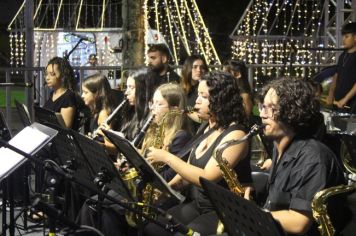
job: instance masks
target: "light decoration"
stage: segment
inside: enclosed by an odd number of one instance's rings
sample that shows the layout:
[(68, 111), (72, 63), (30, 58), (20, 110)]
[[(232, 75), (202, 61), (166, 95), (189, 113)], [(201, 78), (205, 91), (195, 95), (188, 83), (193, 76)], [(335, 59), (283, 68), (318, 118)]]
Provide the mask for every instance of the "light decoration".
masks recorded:
[[(217, 54), (208, 31), (195, 0), (145, 0), (144, 4), (146, 8), (145, 20), (147, 23), (147, 29), (156, 29), (164, 39), (171, 51), (173, 58), (173, 63), (177, 65), (181, 62), (182, 56), (194, 54), (201, 54), (210, 65), (217, 65), (221, 64), (220, 60)], [(148, 40), (146, 39), (146, 44), (145, 48), (147, 48)]]
[[(65, 51), (69, 52), (79, 39), (78, 37), (70, 35), (70, 32), (79, 31), (78, 35), (80, 35), (96, 40), (93, 42), (83, 41), (73, 53), (69, 59), (73, 66), (79, 66), (85, 64), (89, 54), (94, 53), (100, 54), (99, 65), (120, 65), (121, 60), (117, 53), (112, 53), (112, 48), (118, 46), (121, 36), (117, 33), (122, 26), (122, 21), (121, 17), (117, 17), (119, 6), (122, 0), (82, 0), (72, 1), (54, 0), (50, 1), (34, 0), (34, 66), (44, 66), (53, 57), (58, 56), (62, 57), (65, 56)], [(8, 26), (10, 33), (9, 41), (10, 47), (10, 65), (13, 67), (19, 67), (24, 66), (24, 56), (26, 52), (25, 30), (24, 19), (24, 11), (26, 0), (23, 3)], [(61, 50), (64, 44), (66, 50)]]
[[(335, 6), (331, 0), (328, 5), (324, 0), (252, 0), (249, 4), (231, 35), (233, 40), (232, 47), (232, 59), (245, 61), (248, 64), (256, 65), (253, 75), (255, 80), (261, 74), (267, 75), (271, 77), (280, 76), (296, 76), (311, 77), (320, 70), (320, 65), (329, 65), (335, 63), (335, 52), (329, 52), (322, 50), (308, 50), (311, 48), (324, 47), (328, 48), (335, 47), (331, 40), (327, 40), (328, 36), (324, 29), (331, 26), (324, 26), (326, 14), (331, 14), (330, 11), (335, 13)], [(350, 4), (345, 1), (345, 9)], [(279, 65), (275, 68), (271, 65)]]

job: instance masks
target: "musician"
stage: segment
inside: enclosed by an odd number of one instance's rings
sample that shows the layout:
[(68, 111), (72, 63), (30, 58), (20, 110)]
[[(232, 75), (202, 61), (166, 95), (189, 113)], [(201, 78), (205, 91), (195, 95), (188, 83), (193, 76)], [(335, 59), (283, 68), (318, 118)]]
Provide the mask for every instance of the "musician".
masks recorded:
[(343, 44), (345, 51), (340, 56), (338, 60), (337, 69), (337, 73), (333, 76), (332, 85), (331, 83), (327, 101), (328, 105), (336, 104), (337, 107), (341, 109), (349, 106), (351, 113), (356, 113), (356, 53), (356, 22), (352, 22), (345, 25), (342, 29), (343, 40)]
[[(104, 75), (100, 74), (95, 74), (86, 78), (82, 85), (82, 97), (86, 105), (90, 108), (92, 117), (91, 118), (90, 130), (93, 134), (99, 127), (108, 117), (117, 104), (113, 104), (115, 100), (112, 93), (110, 85), (107, 79)], [(103, 138), (101, 131), (99, 131), (101, 138), (98, 140), (103, 143), (103, 144), (110, 154), (115, 154), (117, 151), (113, 144), (106, 138)], [(110, 127), (113, 127), (113, 124), (110, 124)]]
[[(239, 139), (246, 135), (246, 118), (236, 79), (228, 73), (220, 72), (213, 72), (205, 75), (199, 83), (198, 90), (198, 95), (195, 106), (198, 111), (200, 118), (208, 122), (203, 134), (190, 153), (189, 161), (185, 162), (178, 157), (162, 149), (150, 148), (146, 159), (151, 163), (164, 163), (178, 173), (169, 183), (171, 187), (181, 191), (183, 187), (188, 188), (188, 193), (187, 200), (182, 204), (168, 210), (169, 214), (173, 215), (177, 220), (203, 235), (215, 233), (217, 228), (218, 218), (212, 206), (200, 185), (199, 176), (221, 184), (226, 185), (216, 161), (212, 156), (213, 150), (220, 144), (230, 140)], [(249, 184), (252, 182), (250, 165), (249, 146), (248, 142), (244, 142), (237, 145), (234, 145), (224, 150), (223, 155), (226, 159), (230, 167), (236, 171), (242, 184)], [(145, 235), (169, 235), (171, 234), (155, 224), (148, 224), (145, 230)], [(159, 220), (167, 222), (162, 216)]]
[(224, 67), (225, 71), (230, 73), (237, 79), (239, 86), (241, 98), (243, 99), (245, 111), (248, 117), (251, 116), (253, 107), (253, 103), (251, 91), (251, 88), (249, 84), (248, 77), (247, 69), (245, 63), (242, 61), (229, 60)]
[(178, 83), (180, 82), (180, 78), (178, 74), (174, 72), (174, 70), (169, 66), (170, 54), (169, 50), (167, 46), (163, 44), (152, 44), (148, 50), (147, 59), (148, 57), (148, 64), (152, 71), (153, 72), (157, 75), (160, 81), (160, 84), (173, 82), (174, 83)]
[[(159, 126), (163, 126), (163, 131), (160, 138), (162, 139), (162, 146), (164, 150), (168, 150), (175, 154), (179, 152), (191, 138), (191, 134), (186, 122), (187, 118), (182, 112), (186, 106), (186, 102), (183, 90), (176, 84), (163, 84), (155, 91), (150, 108), (155, 117), (151, 126), (147, 132), (143, 143), (142, 150), (145, 150), (155, 143), (158, 134), (155, 132)], [(126, 211), (115, 205), (110, 205), (109, 207), (105, 206), (102, 210), (102, 217), (101, 219), (102, 225), (100, 229), (105, 235), (126, 235), (128, 230), (135, 231), (127, 225), (124, 215)], [(96, 226), (98, 220), (90, 207), (86, 203), (82, 209), (78, 221), (82, 224)], [(130, 92), (126, 92), (129, 103), (135, 103), (131, 96), (133, 90), (138, 89), (133, 87), (134, 84), (132, 80), (138, 77), (132, 77), (130, 76), (127, 82), (127, 87)], [(176, 174), (167, 166), (159, 171), (165, 179), (169, 180)]]
[[(173, 154), (177, 154), (191, 138), (192, 134), (191, 133), (186, 114), (183, 113), (186, 106), (186, 100), (185, 95), (181, 87), (176, 84), (163, 84), (157, 88), (154, 94), (152, 102), (150, 106), (151, 113), (155, 116), (153, 122), (146, 134), (142, 147), (143, 152), (149, 148), (155, 145), (157, 138), (162, 140), (159, 148), (166, 150)], [(159, 172), (166, 181), (170, 181), (176, 174), (172, 169), (166, 166)], [(161, 129), (162, 131), (161, 135), (156, 131)]]
[[(181, 85), (185, 92), (187, 96), (187, 103), (188, 107), (194, 107), (197, 96), (197, 90), (199, 82), (204, 74), (208, 71), (208, 68), (204, 58), (198, 55), (192, 55), (187, 57), (183, 64), (181, 76)], [(196, 132), (200, 124), (200, 119), (199, 121), (198, 113), (192, 112), (187, 115), (194, 121), (194, 126)]]
[(66, 127), (70, 128), (77, 129), (78, 124), (76, 124), (76, 111), (77, 107), (76, 90), (76, 83), (73, 70), (71, 66), (67, 60), (63, 58), (58, 57), (54, 57), (48, 62), (45, 73), (45, 77), (46, 85), (53, 90), (50, 94), (49, 99), (45, 103), (43, 107), (49, 110), (56, 112), (61, 113)]
[(259, 105), (260, 114), (263, 124), (265, 124), (264, 135), (274, 141), (274, 149), (269, 180), (269, 192), (265, 207), (280, 224), (285, 231), (289, 234), (308, 235), (318, 235), (312, 216), (311, 203), (314, 196), (318, 191), (344, 182), (342, 169), (333, 153), (324, 145), (312, 137), (318, 131), (319, 125), (322, 121), (319, 111), (319, 103), (315, 97), (314, 90), (310, 84), (302, 80), (287, 78), (274, 80), (263, 88), (261, 102)]

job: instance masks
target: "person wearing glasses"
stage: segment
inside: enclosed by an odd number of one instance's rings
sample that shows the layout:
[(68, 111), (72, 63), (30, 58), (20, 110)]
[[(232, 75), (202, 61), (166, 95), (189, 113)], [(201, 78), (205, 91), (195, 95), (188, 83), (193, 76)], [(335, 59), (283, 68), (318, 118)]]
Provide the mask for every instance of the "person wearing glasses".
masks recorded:
[[(342, 168), (331, 150), (312, 136), (318, 131), (319, 125), (322, 122), (319, 110), (320, 103), (315, 96), (314, 90), (311, 84), (305, 81), (299, 79), (283, 78), (271, 82), (263, 88), (259, 106), (261, 121), (265, 125), (264, 132), (265, 136), (274, 141), (274, 148), (269, 180), (268, 182), (269, 188), (268, 196), (264, 208), (270, 211), (275, 220), (279, 222), (284, 230), (289, 234), (308, 235), (319, 235), (317, 228), (312, 216), (311, 203), (315, 194), (322, 189), (337, 185), (344, 183), (344, 178)], [(328, 210), (333, 208), (329, 205)]]
[[(147, 155), (147, 159), (149, 163), (164, 163), (174, 170), (178, 174), (168, 183), (171, 187), (177, 190), (187, 190), (187, 198), (185, 202), (168, 210), (168, 213), (185, 225), (202, 235), (207, 235), (215, 233), (218, 225), (218, 218), (211, 203), (202, 189), (199, 181), (199, 177), (203, 177), (226, 187), (221, 171), (217, 165), (217, 161), (212, 157), (213, 151), (221, 144), (228, 141), (242, 138), (246, 133), (246, 118), (236, 79), (228, 73), (216, 71), (204, 75), (198, 86), (198, 95), (195, 105), (201, 119), (207, 122), (207, 124), (191, 150), (188, 162), (183, 161), (178, 157), (164, 150), (151, 147)], [(239, 177), (239, 181), (244, 185), (248, 185), (252, 183), (250, 164), (249, 147), (249, 142), (243, 142), (239, 144), (231, 146), (223, 151), (223, 156), (227, 160), (229, 167), (233, 168), (237, 173)], [(144, 230), (144, 235), (173, 235), (157, 225), (149, 223)], [(163, 216), (157, 219), (163, 222), (168, 221)]]

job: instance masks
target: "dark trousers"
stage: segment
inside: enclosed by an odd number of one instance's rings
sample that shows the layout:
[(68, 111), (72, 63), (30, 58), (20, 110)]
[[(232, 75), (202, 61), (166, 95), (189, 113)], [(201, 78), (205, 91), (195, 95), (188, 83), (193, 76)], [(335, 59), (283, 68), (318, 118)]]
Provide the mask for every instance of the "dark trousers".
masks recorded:
[[(181, 204), (170, 209), (167, 212), (174, 217), (177, 221), (191, 229), (196, 232), (200, 232), (201, 236), (208, 235), (216, 233), (217, 226), (218, 222), (218, 218), (214, 210), (200, 209), (194, 200), (193, 202), (185, 203)], [(161, 227), (153, 223), (149, 223), (144, 230), (144, 235), (149, 236), (153, 236), (158, 235), (162, 236), (169, 235), (174, 235), (176, 236), (185, 234), (177, 232), (170, 233)], [(170, 222), (166, 219), (159, 215), (158, 219), (161, 223), (166, 224)]]

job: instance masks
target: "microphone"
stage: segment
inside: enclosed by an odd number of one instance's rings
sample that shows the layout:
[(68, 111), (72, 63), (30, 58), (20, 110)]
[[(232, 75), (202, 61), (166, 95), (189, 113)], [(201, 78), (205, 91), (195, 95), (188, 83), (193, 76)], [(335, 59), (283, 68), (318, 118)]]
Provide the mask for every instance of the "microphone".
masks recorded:
[(93, 43), (95, 42), (95, 39), (94, 38), (90, 38), (86, 36), (77, 34), (75, 33), (70, 33), (70, 35), (74, 36), (83, 40)]
[(10, 82), (8, 83), (0, 83), (0, 87), (32, 87), (33, 85), (32, 83), (28, 82), (18, 83), (14, 82)]

